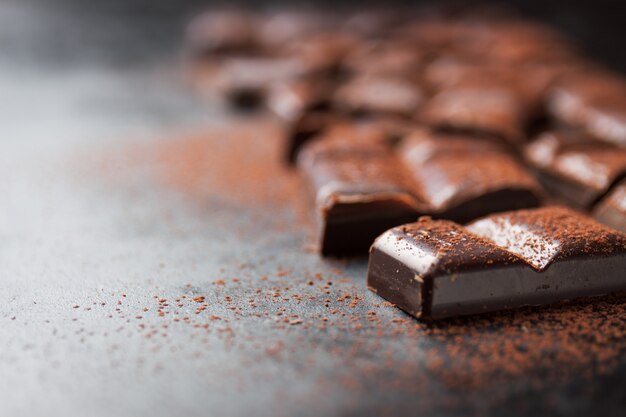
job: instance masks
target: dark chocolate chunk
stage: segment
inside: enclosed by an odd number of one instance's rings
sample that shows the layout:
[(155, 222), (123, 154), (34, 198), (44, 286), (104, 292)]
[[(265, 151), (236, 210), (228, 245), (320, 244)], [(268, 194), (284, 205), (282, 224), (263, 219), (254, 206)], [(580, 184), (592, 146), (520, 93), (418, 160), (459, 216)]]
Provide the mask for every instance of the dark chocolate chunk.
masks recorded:
[(284, 52), (290, 56), (297, 57), (308, 69), (312, 73), (330, 76), (334, 76), (339, 69), (344, 58), (353, 47), (357, 44), (358, 40), (350, 34), (338, 32), (325, 32), (294, 40), (285, 48)]
[(343, 63), (343, 67), (348, 73), (360, 76), (397, 77), (401, 77), (408, 80), (414, 80), (418, 72), (423, 60), (422, 52), (413, 45), (406, 43), (386, 41), (372, 41), (358, 44), (356, 48), (347, 55)]
[(368, 152), (368, 148), (363, 148), (361, 152), (328, 154), (309, 159), (309, 164), (306, 164), (306, 152), (301, 155), (303, 162), (302, 168), (313, 186), (320, 230), (320, 248), (322, 255), (341, 255), (359, 253), (366, 253), (367, 249), (376, 236), (392, 226), (414, 220), (420, 211), (419, 204), (410, 192), (406, 181), (407, 177), (399, 168), (395, 155), (390, 152)]
[(361, 115), (376, 114), (389, 114), (410, 117), (416, 116), (417, 110), (423, 99), (422, 93), (417, 85), (402, 78), (377, 76), (362, 76), (351, 80), (338, 88), (334, 97), (334, 101), (337, 107), (349, 113)]
[(328, 109), (323, 109), (319, 110), (315, 109), (314, 110), (306, 111), (298, 116), (291, 122), (286, 124), (285, 131), (285, 158), (289, 164), (293, 164), (296, 160), (300, 150), (303, 146), (313, 138), (321, 134), (333, 124), (338, 122), (342, 118)]
[(494, 212), (536, 206), (540, 201), (540, 189), (532, 177), (500, 146), (491, 141), (457, 136), (432, 135), (426, 132), (415, 133), (398, 149), (392, 147), (384, 131), (372, 131), (368, 134), (360, 133), (353, 129), (351, 135), (347, 129), (335, 136), (318, 138), (307, 145), (300, 154), (298, 164), (313, 186), (322, 231), (320, 240), (322, 254), (342, 255), (352, 253), (362, 253), (371, 243), (373, 238), (389, 227), (400, 224), (401, 220), (411, 220), (425, 214), (463, 222)]
[(553, 117), (565, 124), (582, 129), (587, 133), (597, 139), (619, 146), (626, 147), (626, 81), (616, 75), (600, 70), (592, 71), (588, 70), (571, 73), (562, 77), (555, 85), (548, 98), (548, 109)]
[(515, 211), (493, 215), (463, 227), (449, 221), (421, 218), (418, 222), (394, 228), (381, 235), (371, 248), (368, 275), (368, 286), (375, 292), (417, 318), (429, 320), (481, 313), (530, 305), (542, 305), (583, 297), (604, 295), (614, 291), (626, 290), (626, 235), (603, 226), (584, 215), (559, 207), (549, 207), (540, 209)]
[(394, 142), (394, 138), (389, 133), (385, 125), (376, 121), (363, 121), (359, 122), (345, 121), (330, 125), (323, 134), (312, 139), (303, 149), (298, 158), (298, 165), (305, 170), (311, 169), (317, 159), (321, 158), (367, 154), (372, 156), (383, 155), (389, 151)]
[(547, 26), (518, 19), (493, 19), (495, 20), (484, 21), (480, 26), (474, 26), (471, 35), (461, 40), (458, 45), (462, 48), (463, 54), (470, 54), (485, 61), (494, 62), (504, 62), (514, 65), (532, 62), (557, 63), (572, 59), (578, 53), (563, 36)]
[(494, 62), (443, 55), (426, 66), (424, 73), (424, 78), (427, 85), (435, 91), (441, 91), (465, 83), (469, 80), (478, 81), (487, 85), (505, 85), (506, 89), (513, 89), (527, 104), (529, 113), (540, 110), (543, 99), (550, 85), (557, 77), (579, 68), (583, 65), (569, 61), (558, 63), (532, 62), (515, 63), (498, 61)]
[(547, 190), (554, 196), (575, 207), (585, 209), (589, 208), (608, 191), (613, 184), (626, 174), (626, 149), (616, 148), (594, 140), (583, 134), (570, 131), (563, 130), (556, 132), (548, 132), (541, 135), (527, 146), (524, 153), (528, 163), (537, 170), (539, 179)]
[(465, 222), (490, 213), (521, 208), (534, 207), (540, 203), (540, 188), (532, 177), (503, 147), (487, 139), (482, 140), (470, 138), (465, 136), (441, 135), (436, 136), (418, 133), (406, 140), (400, 150), (404, 164), (411, 175), (414, 193), (428, 204), (429, 215), (461, 222)]
[[(369, 136), (373, 133), (383, 133), (388, 143), (396, 142), (407, 135), (414, 129), (415, 124), (409, 119), (388, 114), (362, 115), (358, 118), (354, 115), (346, 115), (333, 110), (332, 106), (329, 108), (313, 109), (303, 114), (287, 125), (286, 130), (286, 149), (285, 154), (288, 163), (295, 163), (301, 148), (313, 139), (321, 136), (325, 138), (336, 135), (332, 134), (325, 134), (336, 128), (352, 131), (349, 135), (338, 135), (342, 137), (352, 137), (357, 131), (359, 135)], [(349, 144), (353, 140), (348, 140)]]
[(452, 86), (434, 95), (424, 107), (421, 113), (421, 120), (428, 125), (436, 129), (478, 135), (484, 135), (498, 137), (514, 142), (521, 140), (529, 114), (529, 100), (515, 84), (508, 82), (495, 82), (495, 80), (475, 79), (467, 79)]
[(623, 180), (611, 190), (611, 192), (598, 204), (594, 207), (594, 217), (600, 222), (623, 232), (626, 233), (626, 180)]
[(334, 83), (327, 80), (316, 77), (304, 77), (306, 78), (294, 79), (275, 83), (270, 86), (267, 96), (267, 105), (271, 111), (275, 114), (284, 122), (288, 124), (292, 124), (306, 113), (312, 111), (319, 111), (328, 110), (330, 105), (330, 101)]

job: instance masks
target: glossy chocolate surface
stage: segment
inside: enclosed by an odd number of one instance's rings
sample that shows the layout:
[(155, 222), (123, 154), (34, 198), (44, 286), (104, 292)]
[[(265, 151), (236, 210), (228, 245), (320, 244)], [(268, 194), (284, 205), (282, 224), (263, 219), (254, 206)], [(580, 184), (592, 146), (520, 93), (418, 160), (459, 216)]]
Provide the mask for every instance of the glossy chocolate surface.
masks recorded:
[(392, 114), (409, 117), (413, 117), (417, 114), (418, 108), (423, 100), (423, 95), (419, 87), (410, 81), (388, 76), (361, 76), (346, 83), (337, 90), (334, 99), (337, 107), (351, 113), (364, 114)]
[[(495, 212), (537, 206), (540, 202), (541, 190), (535, 181), (503, 147), (489, 140), (457, 135), (438, 135), (426, 132), (415, 132), (399, 147), (392, 147), (383, 134), (371, 131), (369, 136), (354, 130), (338, 129), (335, 134), (320, 138), (306, 145), (298, 160), (298, 165), (313, 186), (322, 231), (321, 238), (323, 254), (333, 253), (328, 247), (331, 242), (326, 237), (331, 234), (342, 243), (342, 247), (366, 248), (371, 242), (360, 242), (353, 238), (353, 233), (335, 233), (332, 229), (343, 228), (359, 219), (359, 228), (370, 230), (374, 237), (383, 232), (378, 226), (378, 219), (385, 218), (388, 227), (400, 224), (399, 220), (424, 215), (464, 222)], [(398, 212), (397, 206), (402, 205), (401, 215), (391, 219), (389, 214)]]
[(610, 189), (612, 185), (626, 174), (626, 150), (602, 144), (584, 134), (568, 131), (544, 133), (526, 147), (525, 156), (531, 165), (538, 171), (541, 181), (551, 194), (573, 206), (583, 208), (589, 208)]
[(512, 141), (518, 141), (522, 135), (528, 111), (523, 95), (512, 85), (503, 84), (499, 85), (489, 82), (474, 80), (468, 80), (459, 83), (436, 94), (426, 103), (421, 115), (421, 119), (425, 124), (439, 129), (458, 132), (499, 137)]
[(615, 186), (609, 194), (594, 207), (594, 216), (598, 221), (623, 232), (626, 233), (626, 180), (622, 180), (619, 184)]
[(626, 235), (603, 226), (586, 216), (561, 207), (547, 207), (492, 215), (463, 227), (448, 221), (440, 221), (423, 218), (416, 223), (397, 227), (386, 232), (377, 239), (371, 249), (368, 277), (368, 284), (371, 289), (415, 317), (428, 320), (507, 309), (528, 305), (548, 304), (585, 296), (601, 295), (626, 289), (626, 281), (623, 272), (626, 268)]
[(605, 71), (595, 70), (597, 71), (581, 71), (562, 78), (553, 88), (548, 101), (548, 109), (555, 118), (567, 124), (581, 129), (599, 140), (626, 148), (626, 82), (620, 77)]

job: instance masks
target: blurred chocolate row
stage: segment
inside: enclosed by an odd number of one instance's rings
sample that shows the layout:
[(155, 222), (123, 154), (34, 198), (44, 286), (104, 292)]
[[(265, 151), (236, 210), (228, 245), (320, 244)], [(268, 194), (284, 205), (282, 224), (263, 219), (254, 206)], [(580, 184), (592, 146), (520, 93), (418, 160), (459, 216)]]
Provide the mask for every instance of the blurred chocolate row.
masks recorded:
[(558, 201), (593, 214), (598, 220), (626, 232), (626, 80), (588, 60), (571, 42), (550, 28), (498, 9), (432, 8), (392, 12), (372, 10), (353, 14), (293, 11), (268, 13), (211, 11), (196, 18), (188, 28), (187, 47), (194, 83), (238, 108), (268, 108), (284, 122), (286, 138), (285, 159), (296, 166), (311, 182), (319, 215), (321, 251), (325, 255), (365, 253), (376, 237), (389, 228), (427, 216), (463, 223), (496, 212), (528, 208)]

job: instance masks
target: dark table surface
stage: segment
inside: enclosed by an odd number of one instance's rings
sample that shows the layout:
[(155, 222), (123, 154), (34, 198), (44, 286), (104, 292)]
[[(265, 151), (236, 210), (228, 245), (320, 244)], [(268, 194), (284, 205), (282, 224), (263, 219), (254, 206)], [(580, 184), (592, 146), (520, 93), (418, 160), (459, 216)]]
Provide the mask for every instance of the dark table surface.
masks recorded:
[(626, 375), (624, 301), (616, 300), (460, 320), (431, 326), (421, 325), (365, 289), (366, 260), (321, 260), (311, 247), (313, 230), (299, 178), (278, 162), (281, 139), (279, 126), (268, 116), (232, 116), (187, 88), (177, 64), (180, 28), (185, 16), (167, 2), (144, 11), (114, 2), (0, 1), (0, 190), (3, 197), (0, 206), (0, 416), (191, 416), (398, 415), (401, 411), (413, 415), (623, 415)]

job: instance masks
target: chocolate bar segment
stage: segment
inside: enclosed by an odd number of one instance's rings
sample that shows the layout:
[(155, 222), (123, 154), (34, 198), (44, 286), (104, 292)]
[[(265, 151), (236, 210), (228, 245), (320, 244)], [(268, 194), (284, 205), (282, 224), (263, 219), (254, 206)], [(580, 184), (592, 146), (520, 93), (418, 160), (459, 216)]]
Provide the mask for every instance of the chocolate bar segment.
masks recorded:
[(267, 106), (280, 120), (288, 125), (293, 124), (308, 112), (321, 111), (328, 110), (333, 89), (333, 83), (325, 79), (317, 77), (306, 77), (277, 82), (269, 86), (266, 100)]
[(549, 207), (540, 209), (516, 211), (489, 216), (464, 227), (448, 221), (421, 218), (417, 223), (396, 227), (382, 234), (371, 247), (368, 274), (368, 287), (418, 319), (431, 320), (509, 309), (527, 305), (542, 305), (584, 297), (604, 295), (614, 291), (626, 290), (626, 235), (603, 226), (584, 215), (559, 207)]
[[(285, 151), (287, 162), (294, 163), (303, 147), (316, 138), (324, 138), (335, 137), (348, 138), (348, 144), (355, 142), (353, 137), (363, 135), (366, 139), (372, 135), (383, 135), (388, 143), (397, 142), (415, 129), (415, 124), (412, 120), (389, 114), (363, 115), (356, 117), (335, 112), (328, 108), (320, 108), (305, 112), (286, 127), (286, 140)], [(341, 134), (335, 136), (335, 129), (344, 130)], [(336, 139), (335, 144), (339, 143), (342, 139)]]
[(413, 182), (413, 191), (420, 199), (428, 204), (428, 214), (434, 217), (452, 220), (462, 223), (494, 212), (538, 206), (541, 199), (541, 189), (528, 172), (507, 152), (505, 147), (491, 140), (474, 138), (458, 135), (434, 135), (426, 133), (416, 133), (406, 140), (399, 152)]
[(298, 158), (298, 166), (305, 170), (310, 170), (317, 160), (326, 158), (331, 159), (341, 156), (368, 155), (374, 157), (385, 154), (390, 152), (395, 140), (388, 130), (386, 125), (376, 119), (367, 121), (341, 121), (329, 126), (323, 134), (311, 139), (304, 148)]
[(415, 83), (395, 77), (375, 76), (363, 76), (351, 80), (340, 87), (335, 94), (334, 100), (338, 108), (346, 112), (354, 114), (389, 114), (410, 117), (414, 117), (423, 99), (423, 95), (420, 89)]
[(524, 153), (527, 160), (537, 171), (540, 180), (546, 189), (554, 196), (577, 208), (588, 209), (596, 202), (609, 190), (611, 186), (626, 174), (626, 149), (618, 148), (597, 141), (584, 134), (571, 131), (563, 130), (544, 133), (527, 146)]
[(594, 207), (594, 217), (600, 222), (623, 232), (626, 233), (626, 180), (624, 180), (617, 185), (616, 185), (608, 195), (598, 204)]
[(520, 90), (512, 84), (507, 82), (498, 83), (480, 79), (469, 79), (458, 83), (434, 95), (424, 107), (421, 114), (421, 120), (426, 124), (436, 129), (463, 133), (481, 136), (492, 136), (501, 138), (514, 142), (520, 141), (524, 132), (525, 124), (529, 116), (528, 110), (529, 104)]
[(293, 164), (296, 160), (301, 148), (313, 138), (321, 134), (331, 126), (337, 122), (341, 121), (342, 117), (337, 115), (328, 109), (315, 109), (301, 113), (292, 121), (285, 126), (285, 158), (289, 164)]
[(415, 79), (423, 60), (423, 53), (417, 48), (407, 42), (389, 41), (369, 41), (360, 44), (346, 56), (342, 65), (347, 73), (357, 76), (365, 76), (400, 77), (408, 80)]
[(541, 191), (536, 182), (502, 146), (488, 139), (479, 139), (450, 135), (434, 135), (426, 131), (416, 131), (397, 149), (383, 131), (358, 131), (354, 129), (336, 129), (335, 135), (327, 135), (314, 140), (305, 146), (298, 159), (298, 166), (305, 174), (313, 186), (321, 229), (320, 237), (322, 254), (341, 255), (351, 253), (364, 253), (376, 236), (388, 228), (424, 215), (464, 222), (495, 212), (536, 206), (540, 203)]
[(320, 234), (320, 246), (322, 255), (342, 255), (358, 253), (366, 253), (367, 249), (376, 236), (391, 227), (417, 218), (420, 211), (419, 203), (410, 192), (403, 172), (392, 152), (369, 152), (367, 148), (347, 154), (343, 152), (321, 154), (314, 157), (305, 153), (301, 154), (302, 168), (313, 187), (318, 215)]
[(626, 82), (620, 77), (605, 70), (597, 70), (578, 71), (564, 76), (556, 83), (548, 97), (548, 109), (552, 116), (563, 123), (583, 130), (594, 138), (622, 147), (626, 147)]

